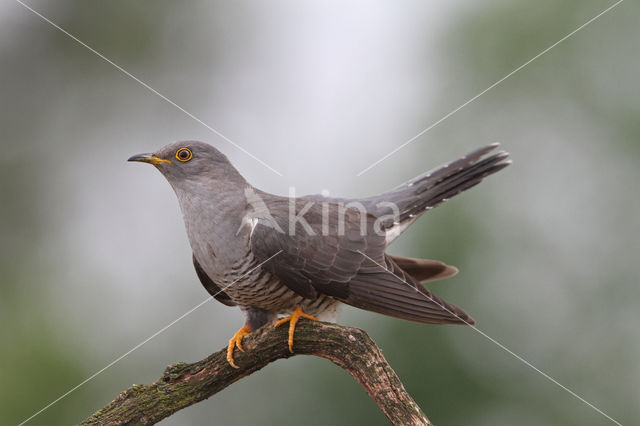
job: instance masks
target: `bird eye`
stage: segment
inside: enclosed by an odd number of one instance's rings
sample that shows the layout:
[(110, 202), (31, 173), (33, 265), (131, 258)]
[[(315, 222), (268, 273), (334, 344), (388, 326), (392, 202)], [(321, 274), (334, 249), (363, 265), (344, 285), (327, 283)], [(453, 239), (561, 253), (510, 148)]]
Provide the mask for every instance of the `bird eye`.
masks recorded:
[(193, 155), (191, 150), (188, 148), (181, 148), (179, 149), (178, 149), (175, 155), (176, 159), (177, 159), (182, 162), (186, 162), (192, 159)]

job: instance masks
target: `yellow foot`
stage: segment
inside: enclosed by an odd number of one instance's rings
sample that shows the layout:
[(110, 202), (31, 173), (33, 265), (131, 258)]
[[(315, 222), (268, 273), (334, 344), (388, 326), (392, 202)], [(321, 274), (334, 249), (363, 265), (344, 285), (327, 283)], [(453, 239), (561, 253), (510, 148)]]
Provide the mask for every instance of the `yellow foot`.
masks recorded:
[(236, 332), (233, 337), (229, 341), (226, 359), (233, 368), (239, 368), (235, 363), (233, 357), (233, 351), (236, 346), (240, 351), (244, 352), (244, 349), (242, 347), (242, 341), (243, 337), (251, 333), (251, 329), (247, 323), (246, 325)]
[(303, 312), (301, 307), (298, 307), (291, 315), (281, 319), (276, 322), (275, 327), (276, 328), (285, 323), (289, 321), (288, 343), (289, 351), (293, 354), (293, 343), (295, 327), (296, 324), (300, 318), (305, 318), (317, 321), (318, 319), (314, 316)]

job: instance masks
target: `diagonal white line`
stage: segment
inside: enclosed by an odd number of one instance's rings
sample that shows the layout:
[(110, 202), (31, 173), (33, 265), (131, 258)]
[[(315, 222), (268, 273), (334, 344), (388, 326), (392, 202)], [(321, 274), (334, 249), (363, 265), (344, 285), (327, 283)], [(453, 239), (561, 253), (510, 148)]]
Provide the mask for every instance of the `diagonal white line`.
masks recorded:
[(202, 306), (210, 301), (216, 296), (224, 291), (258, 268), (271, 260), (282, 252), (280, 249), (278, 252), (256, 266), (252, 268), (240, 277), (213, 295), (207, 298), (150, 336), (96, 372), (41, 409), (26, 419), (21, 422), (18, 426), (21, 426), (28, 422), (82, 386), (142, 346)]
[(356, 250), (361, 254), (374, 263), (392, 275), (405, 284), (410, 287), (447, 312), (454, 316), (493, 343), (523, 363), (540, 374), (544, 377), (564, 390), (605, 417), (612, 422), (620, 426), (623, 425), (608, 415), (600, 409), (570, 389), (563, 385), (555, 379), (546, 373), (542, 371), (525, 359), (511, 350), (501, 343), (473, 325), (469, 323), (434, 299), (432, 296), (426, 294), (418, 287), (414, 287), (404, 279), (391, 271), (385, 266), (379, 263), (363, 252), (359, 250)]
[(67, 31), (20, 0), (14, 0), (19, 4), (39, 17), (99, 57), (144, 87), (170, 104), (185, 114), (223, 139), (264, 166), (279, 176), (284, 175), (254, 155), (202, 120), (155, 89), (108, 58)]
[(577, 28), (518, 67), (482, 91), (442, 117), (396, 148), (358, 173), (356, 176), (360, 176), (408, 145), (453, 115), (515, 74), (560, 44), (565, 41), (590, 24), (622, 3), (625, 0), (618, 0), (618, 1), (595, 16)]
[(203, 305), (212, 300), (213, 296), (209, 296), (209, 297), (192, 308), (188, 311), (147, 338), (132, 348), (128, 351), (111, 362), (78, 384), (31, 416), (20, 423), (19, 426), (23, 425), (61, 400), (112, 366), (142, 346), (155, 337), (160, 334), (179, 321)]

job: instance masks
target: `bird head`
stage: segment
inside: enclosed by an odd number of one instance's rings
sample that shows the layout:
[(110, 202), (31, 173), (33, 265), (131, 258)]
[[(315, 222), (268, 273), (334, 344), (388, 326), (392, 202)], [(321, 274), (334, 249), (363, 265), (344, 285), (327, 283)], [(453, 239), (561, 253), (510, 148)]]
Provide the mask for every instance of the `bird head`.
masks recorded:
[(185, 188), (199, 183), (204, 184), (227, 182), (235, 182), (244, 183), (244, 180), (225, 155), (212, 146), (202, 142), (192, 141), (181, 141), (167, 145), (152, 153), (139, 154), (131, 157), (127, 161), (143, 162), (154, 165), (165, 177), (174, 188)]

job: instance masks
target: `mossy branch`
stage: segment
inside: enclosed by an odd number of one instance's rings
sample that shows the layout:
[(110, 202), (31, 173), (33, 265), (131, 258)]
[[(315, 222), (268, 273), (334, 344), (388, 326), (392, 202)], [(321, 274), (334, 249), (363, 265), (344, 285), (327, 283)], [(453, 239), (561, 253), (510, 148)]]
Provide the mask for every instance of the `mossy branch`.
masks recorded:
[(210, 397), (235, 382), (251, 374), (278, 359), (299, 355), (314, 355), (328, 359), (350, 373), (362, 386), (393, 424), (412, 425), (432, 425), (407, 391), (376, 345), (366, 333), (359, 329), (312, 321), (301, 320), (296, 327), (293, 355), (289, 352), (287, 344), (287, 327), (274, 328), (268, 324), (245, 338), (242, 344), (246, 352), (235, 351), (234, 358), (240, 369), (233, 369), (226, 360), (226, 349), (219, 351), (200, 361), (191, 364), (181, 363), (168, 366), (162, 376), (151, 385), (135, 385), (121, 393), (116, 399), (84, 421), (83, 425), (97, 424), (106, 425), (154, 424), (180, 410)]

